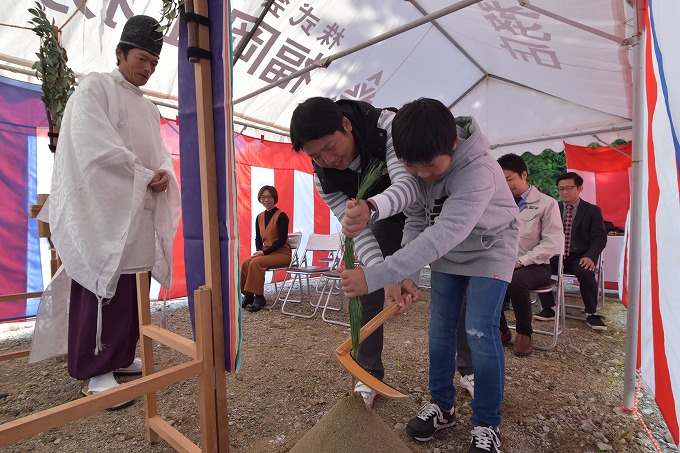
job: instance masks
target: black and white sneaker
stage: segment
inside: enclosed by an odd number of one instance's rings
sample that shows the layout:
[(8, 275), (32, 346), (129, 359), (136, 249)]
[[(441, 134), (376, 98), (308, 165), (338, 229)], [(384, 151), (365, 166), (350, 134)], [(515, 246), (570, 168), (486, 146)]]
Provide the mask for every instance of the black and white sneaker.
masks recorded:
[(500, 453), (500, 434), (495, 430), (489, 427), (479, 426), (475, 426), (471, 432), (471, 442), (469, 450), (469, 453)]
[(534, 315), (535, 320), (546, 321), (551, 321), (555, 319), (555, 313), (553, 309), (551, 308), (543, 308), (539, 313)]
[(454, 426), (456, 422), (455, 419), (455, 406), (449, 411), (443, 410), (437, 403), (431, 402), (421, 407), (417, 416), (410, 420), (406, 428), (406, 433), (418, 441), (424, 442), (430, 440), (438, 430)]
[(605, 324), (602, 319), (603, 317), (599, 315), (595, 314), (587, 314), (586, 319), (587, 324), (594, 330), (607, 330), (607, 326)]

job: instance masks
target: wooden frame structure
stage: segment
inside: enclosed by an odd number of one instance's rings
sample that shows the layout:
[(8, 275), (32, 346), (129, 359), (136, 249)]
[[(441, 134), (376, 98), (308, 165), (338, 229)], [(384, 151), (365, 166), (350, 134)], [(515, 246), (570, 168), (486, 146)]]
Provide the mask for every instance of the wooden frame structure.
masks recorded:
[[(140, 330), (143, 370), (142, 377), (107, 391), (73, 401), (0, 425), (0, 447), (4, 446), (60, 426), (137, 397), (144, 396), (145, 412), (148, 440), (154, 443), (160, 436), (180, 452), (221, 451), (217, 446), (217, 427), (214, 421), (215, 408), (214, 387), (214, 368), (211, 318), (210, 291), (202, 287), (195, 291), (196, 338), (195, 342), (151, 323), (148, 272), (136, 274), (139, 299)], [(193, 377), (197, 375), (199, 384), (199, 412), (201, 427), (201, 448), (195, 445), (158, 415), (155, 392), (162, 388)], [(153, 363), (153, 339), (190, 357), (190, 361), (156, 372)]]
[[(195, 72), (198, 131), (198, 148), (200, 164), (202, 212), (206, 285), (194, 291), (196, 335), (195, 342), (151, 323), (148, 272), (137, 273), (137, 281), (143, 377), (106, 391), (70, 402), (0, 425), (0, 447), (4, 446), (63, 425), (137, 397), (144, 396), (147, 437), (150, 442), (163, 439), (179, 452), (229, 452), (229, 438), (227, 417), (224, 339), (217, 194), (215, 167), (215, 155), (214, 124), (212, 108), (211, 63), (209, 59), (193, 59)], [(197, 375), (199, 384), (200, 448), (160, 417), (157, 408), (155, 391)], [(153, 363), (153, 344), (154, 340), (190, 357), (190, 361), (156, 372)], [(210, 49), (208, 26), (189, 23), (189, 46)], [(208, 17), (208, 6), (205, 0), (185, 0), (185, 12)], [(0, 356), (0, 360), (27, 356), (28, 350)], [(2, 296), (4, 300), (13, 300), (27, 295)], [(41, 293), (31, 293), (35, 298)]]

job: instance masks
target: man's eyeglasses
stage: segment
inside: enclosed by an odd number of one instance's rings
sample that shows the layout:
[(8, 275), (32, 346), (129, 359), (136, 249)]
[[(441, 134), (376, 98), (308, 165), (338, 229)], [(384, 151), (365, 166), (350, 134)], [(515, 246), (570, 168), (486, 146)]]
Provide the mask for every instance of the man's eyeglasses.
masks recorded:
[(273, 200), (273, 197), (271, 196), (264, 195), (260, 197), (260, 200)]
[(576, 188), (578, 186), (565, 186), (563, 187), (558, 187), (558, 191), (561, 192), (569, 192)]

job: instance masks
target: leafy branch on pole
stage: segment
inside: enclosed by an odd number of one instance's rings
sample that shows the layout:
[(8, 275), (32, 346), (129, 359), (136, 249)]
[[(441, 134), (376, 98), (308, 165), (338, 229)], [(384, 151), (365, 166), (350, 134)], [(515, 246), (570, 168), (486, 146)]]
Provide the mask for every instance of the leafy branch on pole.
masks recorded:
[(58, 30), (54, 23), (47, 18), (44, 6), (36, 1), (36, 7), (27, 9), (34, 17), (29, 22), (40, 39), (40, 48), (36, 54), (39, 60), (34, 63), (32, 68), (36, 70), (36, 76), (42, 83), (42, 92), (41, 99), (46, 107), (49, 125), (59, 128), (69, 95), (74, 90), (75, 78), (73, 71), (67, 65), (67, 55), (65, 50), (58, 41)]
[[(349, 315), (352, 344), (352, 356), (357, 358), (360, 346), (359, 340), (362, 318), (361, 301), (359, 297), (352, 297), (349, 301)], [(355, 204), (365, 197), (370, 188), (376, 183), (383, 173), (384, 162), (372, 158), (361, 180), (355, 200)], [(355, 267), (354, 258), (354, 238), (344, 237), (344, 249), (343, 262), (346, 269), (352, 269)]]
[(163, 0), (162, 3), (161, 16), (160, 23), (161, 25), (158, 30), (159, 31), (164, 34), (170, 27), (173, 22), (180, 14), (180, 10), (184, 4), (186, 0)]

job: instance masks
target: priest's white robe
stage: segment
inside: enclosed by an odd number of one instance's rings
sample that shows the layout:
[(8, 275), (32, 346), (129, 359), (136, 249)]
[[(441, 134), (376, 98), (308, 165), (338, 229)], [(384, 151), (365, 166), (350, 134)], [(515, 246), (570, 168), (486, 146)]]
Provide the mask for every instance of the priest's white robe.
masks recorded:
[[(180, 198), (171, 155), (164, 146), (160, 134), (160, 115), (156, 106), (144, 97), (140, 89), (125, 80), (117, 69), (108, 74), (93, 73), (85, 77), (69, 99), (60, 131), (47, 210), (53, 244), (63, 263), (63, 272), (58, 272), (44, 293), (38, 311), (30, 362), (67, 352), (66, 338), (70, 285), (62, 279), (73, 279), (101, 299), (113, 297), (120, 274), (151, 270), (153, 278), (169, 289), (172, 278), (172, 245), (179, 219)], [(170, 180), (168, 190), (154, 193), (148, 185), (158, 170), (164, 170)]]

